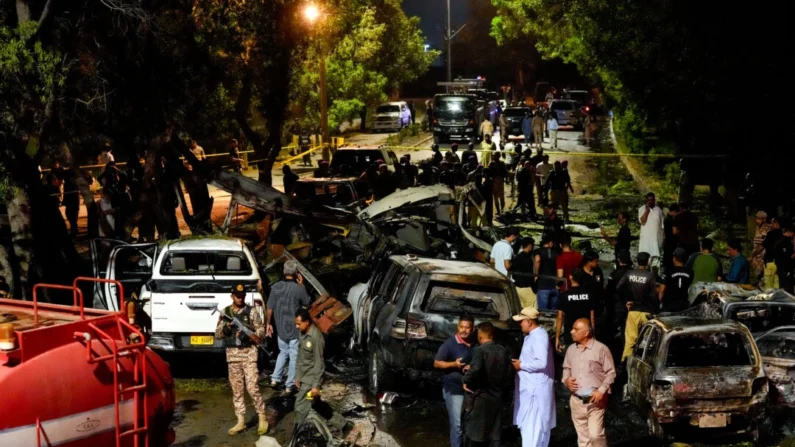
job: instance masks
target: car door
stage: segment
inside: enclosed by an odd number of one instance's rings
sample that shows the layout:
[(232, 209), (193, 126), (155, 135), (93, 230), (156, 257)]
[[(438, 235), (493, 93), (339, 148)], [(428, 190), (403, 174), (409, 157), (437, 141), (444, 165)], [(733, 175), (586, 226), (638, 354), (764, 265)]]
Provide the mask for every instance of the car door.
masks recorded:
[(373, 289), (373, 294), (370, 302), (368, 326), (372, 332), (377, 332), (381, 333), (384, 328), (384, 323), (380, 319), (382, 308), (388, 301), (388, 292), (389, 288), (393, 283), (401, 269), (398, 265), (390, 261), (390, 266), (382, 282)]
[(660, 329), (656, 327), (652, 327), (646, 340), (642, 358), (636, 365), (634, 372), (637, 374), (637, 381), (639, 392), (643, 405), (641, 408), (647, 408), (650, 403), (648, 399), (651, 386), (655, 372), (655, 360), (661, 341), (661, 333)]
[[(403, 286), (408, 276), (407, 272), (398, 266), (398, 270), (389, 279), (380, 295), (383, 302), (376, 318), (377, 326), (379, 329), (379, 335), (383, 349), (384, 358), (389, 365), (401, 364), (404, 339), (397, 339), (392, 337), (392, 329), (396, 324), (397, 320), (397, 301), (403, 291)], [(406, 326), (403, 324), (404, 331)]]
[[(120, 245), (112, 248), (104, 278), (121, 282), (124, 290), (124, 297), (125, 301), (129, 300), (134, 292), (139, 297), (141, 287), (151, 279), (153, 266), (157, 250), (158, 244), (154, 243)], [(106, 299), (106, 309), (115, 311), (119, 311), (119, 291), (117, 285), (112, 283), (104, 283), (104, 295)]]
[(388, 259), (383, 259), (376, 268), (375, 272), (368, 283), (365, 295), (360, 301), (359, 305), (360, 309), (359, 311), (361, 323), (362, 331), (360, 342), (365, 342), (372, 333), (374, 328), (375, 316), (377, 309), (373, 309), (375, 305), (374, 301), (382, 284), (390, 270), (393, 263)]
[(400, 122), (401, 127), (408, 125), (410, 122), (410, 113), (406, 105), (402, 103), (401, 107)]
[(651, 326), (647, 325), (642, 327), (631, 354), (627, 361), (628, 381), (628, 390), (631, 398), (636, 405), (641, 406), (645, 398), (643, 395), (644, 391), (641, 387), (641, 379), (639, 370), (648, 370), (643, 367), (643, 355), (647, 340), (651, 332)]
[[(112, 253), (115, 248), (124, 245), (128, 245), (128, 243), (119, 240), (103, 238), (94, 238), (89, 243), (91, 253), (93, 272), (93, 277), (106, 279)], [(109, 309), (105, 284), (101, 283), (93, 283), (93, 298), (91, 307), (101, 309)]]

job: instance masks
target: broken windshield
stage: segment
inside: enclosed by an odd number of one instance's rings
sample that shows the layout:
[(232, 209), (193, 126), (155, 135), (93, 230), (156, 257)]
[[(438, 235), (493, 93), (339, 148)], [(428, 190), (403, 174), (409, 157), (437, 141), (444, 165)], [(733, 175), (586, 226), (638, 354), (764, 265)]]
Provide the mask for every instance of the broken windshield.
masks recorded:
[(753, 333), (764, 332), (779, 326), (795, 324), (795, 305), (788, 305), (771, 303), (766, 305), (759, 302), (732, 306), (728, 317), (745, 325)]
[(500, 318), (501, 310), (507, 307), (505, 293), (500, 289), (469, 284), (447, 283), (437, 283), (431, 285), (427, 294), (424, 307), (426, 311), (445, 314), (462, 315), (467, 314), (477, 317)]
[(723, 332), (719, 333), (687, 333), (672, 336), (669, 342), (666, 361), (666, 367), (705, 367), (728, 366), (745, 366), (752, 365), (752, 357), (749, 353), (750, 346), (745, 336), (737, 332)]
[(757, 343), (758, 348), (762, 356), (782, 359), (795, 360), (795, 333), (790, 332), (783, 337), (770, 336), (760, 339)]

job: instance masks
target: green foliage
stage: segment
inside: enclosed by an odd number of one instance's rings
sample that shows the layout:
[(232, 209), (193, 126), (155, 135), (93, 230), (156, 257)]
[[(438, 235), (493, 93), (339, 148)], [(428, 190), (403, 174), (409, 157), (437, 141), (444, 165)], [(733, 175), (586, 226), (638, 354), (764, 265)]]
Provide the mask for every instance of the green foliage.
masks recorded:
[(385, 145), (390, 146), (399, 146), (407, 139), (419, 135), (421, 129), (420, 125), (415, 123), (403, 128), (396, 133), (388, 136), (385, 141)]
[(0, 26), (0, 89), (3, 93), (3, 99), (0, 103), (0, 132), (11, 132), (20, 137), (29, 135), (42, 127), (44, 121), (47, 107), (54, 100), (53, 96), (56, 88), (62, 86), (65, 80), (66, 71), (61, 62), (61, 56), (58, 51), (46, 47), (38, 40), (30, 41), (37, 28), (36, 22), (28, 21), (14, 27)]
[(401, 84), (415, 79), (425, 72), (438, 55), (436, 51), (424, 52), (424, 39), (419, 29), (419, 19), (406, 17), (401, 8), (399, 0), (378, 1), (374, 0), (362, 0), (357, 2), (339, 1), (329, 7), (330, 14), (323, 18), (329, 22), (316, 24), (311, 44), (304, 57), (299, 59), (300, 68), (291, 85), (291, 96), (294, 107), (307, 122), (319, 123), (319, 66), (321, 58), (325, 56), (327, 90), (329, 109), (329, 129), (336, 129), (344, 122), (357, 118), (365, 107), (369, 108), (387, 100), (389, 94)]

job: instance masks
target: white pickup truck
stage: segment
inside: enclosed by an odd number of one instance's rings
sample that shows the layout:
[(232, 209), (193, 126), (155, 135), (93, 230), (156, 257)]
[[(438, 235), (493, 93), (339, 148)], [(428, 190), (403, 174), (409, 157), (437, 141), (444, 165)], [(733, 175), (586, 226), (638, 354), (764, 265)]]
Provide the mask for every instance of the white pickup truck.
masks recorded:
[[(213, 338), (218, 316), (211, 314), (216, 307), (223, 308), (231, 303), (231, 288), (241, 282), (249, 293), (245, 301), (249, 304), (262, 303), (263, 299), (258, 290), (259, 274), (256, 261), (248, 247), (238, 239), (219, 237), (207, 237), (146, 244), (130, 244), (110, 239), (95, 239), (91, 244), (96, 277), (120, 281), (124, 289), (125, 300), (129, 300), (134, 292), (143, 305), (143, 310), (151, 320), (151, 335), (149, 346), (153, 349), (168, 351), (224, 351), (223, 341)], [(119, 293), (115, 284), (95, 284), (93, 307), (118, 311)], [(255, 306), (255, 311), (262, 312), (263, 306)]]

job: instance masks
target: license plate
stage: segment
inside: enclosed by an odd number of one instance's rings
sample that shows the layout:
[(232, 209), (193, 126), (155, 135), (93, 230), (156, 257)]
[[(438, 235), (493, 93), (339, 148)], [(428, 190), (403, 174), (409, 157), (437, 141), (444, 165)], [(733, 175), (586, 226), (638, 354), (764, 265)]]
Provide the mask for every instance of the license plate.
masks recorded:
[(713, 414), (703, 414), (699, 416), (699, 428), (718, 428), (727, 426), (727, 415), (724, 413), (715, 413)]
[(190, 344), (193, 345), (213, 345), (214, 343), (214, 336), (210, 335), (211, 336), (206, 336), (202, 335), (204, 336), (191, 336), (190, 339)]

